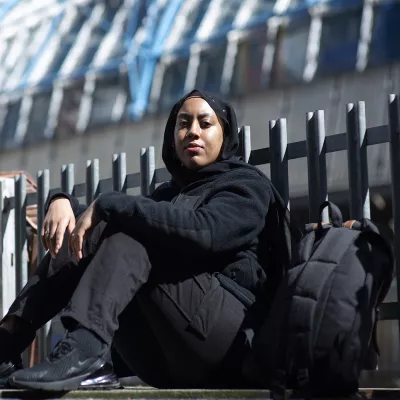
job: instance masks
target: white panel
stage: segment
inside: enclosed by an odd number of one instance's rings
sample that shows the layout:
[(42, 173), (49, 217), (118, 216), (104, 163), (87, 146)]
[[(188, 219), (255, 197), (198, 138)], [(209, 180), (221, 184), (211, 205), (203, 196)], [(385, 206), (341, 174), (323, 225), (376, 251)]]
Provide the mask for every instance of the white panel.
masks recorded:
[[(3, 221), (7, 221), (3, 235), (3, 243), (2, 266), (0, 270), (0, 286), (1, 284), (0, 298), (1, 302), (0, 309), (1, 318), (7, 313), (9, 308), (14, 300), (16, 295), (15, 286), (15, 278), (16, 280), (15, 271), (15, 211), (13, 209), (2, 215)], [(14, 197), (14, 179), (6, 178), (0, 178), (0, 180), (2, 187), (3, 197)]]

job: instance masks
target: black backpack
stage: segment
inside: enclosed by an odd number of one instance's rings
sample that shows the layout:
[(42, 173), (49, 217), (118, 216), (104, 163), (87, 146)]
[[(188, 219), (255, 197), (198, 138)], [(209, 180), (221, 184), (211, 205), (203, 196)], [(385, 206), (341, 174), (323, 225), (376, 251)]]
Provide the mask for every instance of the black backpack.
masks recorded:
[(390, 287), (393, 275), (394, 265), (391, 246), (382, 236), (376, 226), (370, 220), (353, 221), (344, 228), (341, 212), (333, 203), (326, 202), (321, 205), (320, 214), (325, 207), (329, 207), (331, 223), (325, 225), (320, 222), (308, 225), (296, 249), (292, 249), (293, 263), (283, 278), (271, 305), (268, 316), (253, 338), (251, 354), (252, 364), (257, 366), (251, 373), (261, 386), (271, 388), (276, 397), (286, 389), (299, 390), (301, 394), (322, 396), (343, 395), (357, 392), (358, 381), (370, 344), (374, 343), (379, 307)]

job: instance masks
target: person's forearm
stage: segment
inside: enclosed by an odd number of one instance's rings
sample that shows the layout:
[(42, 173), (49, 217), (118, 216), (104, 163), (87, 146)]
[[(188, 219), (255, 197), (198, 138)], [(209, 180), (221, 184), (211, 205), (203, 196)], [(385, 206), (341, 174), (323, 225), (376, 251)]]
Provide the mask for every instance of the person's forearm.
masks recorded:
[(61, 198), (65, 198), (69, 200), (71, 205), (71, 207), (74, 213), (75, 217), (77, 217), (81, 214), (87, 209), (87, 205), (81, 204), (79, 203), (78, 199), (73, 196), (63, 192), (58, 192), (50, 197), (47, 202), (45, 206), (45, 214), (46, 214), (51, 203), (56, 200)]
[(186, 208), (167, 201), (157, 201), (141, 196), (130, 196), (122, 193), (114, 192), (103, 194), (97, 200), (95, 206), (96, 213), (105, 221), (111, 220), (123, 225), (136, 234), (145, 237), (150, 240), (156, 245), (178, 251), (182, 253), (202, 255), (228, 253), (245, 247), (258, 236), (264, 225), (269, 206), (270, 196), (270, 188), (258, 180), (243, 179), (243, 184), (225, 185), (218, 193), (214, 193), (205, 205), (195, 210)]

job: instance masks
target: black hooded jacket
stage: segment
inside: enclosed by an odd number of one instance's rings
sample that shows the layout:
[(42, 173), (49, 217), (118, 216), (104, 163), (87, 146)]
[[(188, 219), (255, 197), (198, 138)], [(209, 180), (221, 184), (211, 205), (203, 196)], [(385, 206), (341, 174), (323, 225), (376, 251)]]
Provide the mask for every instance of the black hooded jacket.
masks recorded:
[[(269, 180), (256, 168), (246, 163), (240, 158), (235, 156), (239, 143), (238, 130), (235, 113), (232, 107), (212, 94), (197, 91), (193, 91), (178, 102), (173, 108), (166, 124), (162, 154), (166, 166), (172, 176), (171, 181), (160, 185), (151, 196), (132, 196), (117, 192), (106, 193), (99, 196), (95, 204), (95, 211), (104, 220), (119, 224), (145, 243), (148, 250), (166, 271), (184, 269), (186, 274), (198, 271), (209, 271), (222, 277), (221, 282), (240, 298), (253, 299), (264, 287), (266, 280), (266, 272), (270, 268), (271, 276), (280, 274), (281, 268), (276, 267), (277, 259), (272, 254), (279, 254), (278, 258), (282, 256), (280, 249), (283, 238), (281, 228), (279, 206), (276, 201), (276, 193)], [(223, 122), (224, 132), (224, 140), (219, 159), (214, 163), (195, 171), (190, 171), (183, 167), (176, 157), (173, 147), (174, 128), (178, 111), (186, 99), (194, 96), (201, 97), (207, 101)], [(58, 194), (53, 197), (62, 195), (69, 198), (75, 214), (79, 212), (78, 200), (66, 194)]]

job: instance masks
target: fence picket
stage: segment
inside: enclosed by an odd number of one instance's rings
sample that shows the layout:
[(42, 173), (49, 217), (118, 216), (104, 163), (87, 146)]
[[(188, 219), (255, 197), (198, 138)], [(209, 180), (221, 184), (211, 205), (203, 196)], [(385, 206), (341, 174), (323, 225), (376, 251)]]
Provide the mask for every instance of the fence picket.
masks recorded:
[[(26, 223), (26, 213), (27, 195), (26, 174), (20, 174), (14, 178), (15, 192), (15, 279), (16, 277), (15, 285), (16, 293), (19, 293), (28, 281), (28, 261), (27, 246)], [(28, 358), (27, 352), (25, 351), (22, 356), (24, 362), (26, 362)]]
[(239, 131), (239, 148), (238, 155), (243, 157), (245, 161), (245, 162), (249, 162), (251, 151), (251, 131), (250, 126), (243, 126)]
[(288, 208), (290, 208), (289, 197), (289, 188), (288, 165), (287, 138), (287, 128), (286, 119), (282, 118), (276, 121), (272, 119), (269, 124), (270, 151), (271, 157), (270, 165), (271, 167), (271, 180), (283, 199)]
[[(392, 94), (389, 97), (389, 121), (390, 143), (391, 168), (392, 182), (392, 202), (394, 225), (394, 245), (396, 273), (397, 287), (397, 301), (400, 302), (400, 111), (399, 96)], [(397, 319), (400, 319), (400, 308), (397, 303)], [(400, 322), (399, 324), (399, 330), (400, 328)]]
[[(44, 213), (45, 209), (45, 204), (48, 198), (50, 190), (50, 173), (48, 169), (42, 171), (38, 171), (37, 178), (37, 230), (38, 238), (37, 242), (38, 252), (38, 260), (42, 260), (45, 255), (45, 250), (41, 243), (41, 232), (45, 215)], [(49, 337), (50, 323), (46, 323), (39, 331), (39, 357), (40, 361), (44, 360), (47, 356), (49, 352), (50, 348)]]
[(150, 195), (153, 191), (155, 187), (155, 155), (154, 146), (149, 146), (151, 147), (141, 149), (140, 155), (141, 165), (140, 163), (141, 179), (141, 194), (146, 196)]
[(87, 160), (86, 179), (86, 201), (88, 205), (92, 203), (96, 198), (99, 194), (99, 159)]
[[(326, 155), (325, 136), (325, 131), (324, 110), (318, 110), (315, 112), (310, 112), (306, 114), (306, 118), (307, 150), (308, 178), (309, 206), (309, 213), (310, 221), (318, 221), (319, 217), (319, 205), (328, 198), (327, 185)], [(322, 216), (322, 222), (329, 222), (328, 210), (324, 209)]]
[(14, 180), (15, 184), (15, 243), (16, 249), (15, 256), (16, 278), (16, 293), (19, 293), (25, 285), (28, 279), (27, 250), (26, 223), (26, 175), (21, 173), (18, 177), (17, 175)]
[[(5, 229), (4, 222), (4, 216), (6, 212), (4, 197), (5, 193), (4, 186), (4, 182), (0, 179), (0, 276), (1, 288), (2, 290), (5, 280), (4, 273), (3, 256), (4, 258), (3, 250)], [(0, 315), (2, 319), (6, 312), (5, 308), (4, 299), (4, 292), (0, 293)]]
[(347, 126), (347, 149), (349, 180), (349, 189), (350, 217), (353, 219), (370, 218), (370, 199), (368, 181), (367, 148), (366, 143), (366, 128), (365, 103), (360, 101), (354, 104), (350, 102), (347, 106), (347, 116), (346, 120)]
[(61, 191), (69, 194), (72, 195), (74, 190), (74, 164), (70, 163), (62, 166), (61, 173)]
[[(44, 213), (45, 209), (45, 204), (48, 198), (50, 190), (50, 173), (48, 169), (42, 171), (38, 171), (37, 178), (37, 225), (38, 239), (40, 239), (40, 235), (42, 228), (45, 215)], [(38, 240), (38, 259), (41, 260), (45, 254), (45, 250), (41, 244), (41, 240)]]
[(250, 162), (249, 161), (251, 153), (251, 130), (250, 126), (244, 126), (243, 145), (243, 155), (246, 162)]
[(113, 190), (126, 193), (126, 153), (121, 153), (113, 155), (112, 168)]

